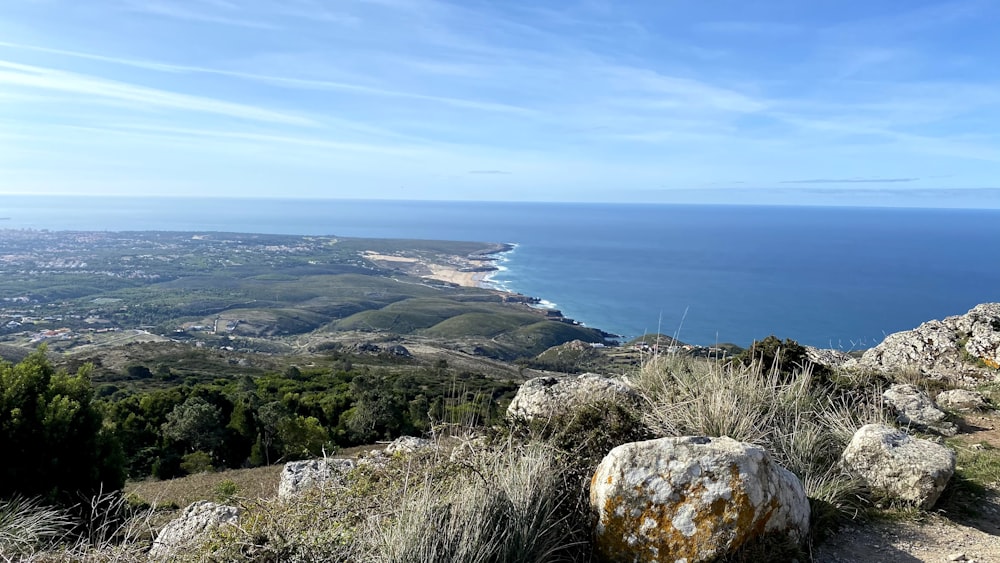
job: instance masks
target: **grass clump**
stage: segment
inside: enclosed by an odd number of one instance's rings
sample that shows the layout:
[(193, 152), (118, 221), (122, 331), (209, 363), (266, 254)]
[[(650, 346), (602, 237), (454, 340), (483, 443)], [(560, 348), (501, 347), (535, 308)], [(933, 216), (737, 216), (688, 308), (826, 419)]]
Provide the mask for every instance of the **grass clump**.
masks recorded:
[(845, 374), (816, 378), (808, 365), (788, 372), (780, 361), (771, 360), (766, 368), (763, 362), (717, 362), (675, 357), (658, 357), (647, 363), (638, 376), (637, 385), (647, 399), (648, 405), (644, 410), (644, 421), (657, 435), (674, 436), (700, 435), (714, 437), (725, 436), (762, 447), (779, 463), (799, 477), (811, 502), (815, 531), (821, 534), (843, 516), (854, 516), (862, 506), (858, 500), (864, 496), (864, 487), (840, 467), (839, 457), (857, 429), (865, 424), (886, 421), (880, 400), (881, 389), (871, 386), (870, 378)]
[(0, 501), (0, 559), (7, 561), (20, 560), (46, 548), (60, 540), (71, 531), (73, 522), (67, 511), (45, 505), (38, 500), (21, 497), (15, 497), (5, 501)]
[(152, 542), (152, 529), (148, 522), (153, 511), (148, 507), (136, 506), (131, 498), (119, 492), (99, 494), (71, 508), (59, 508), (48, 505), (39, 500), (17, 497), (0, 502), (0, 562), (17, 562), (74, 563), (82, 561), (100, 563), (143, 561)]
[(969, 444), (960, 439), (954, 438), (947, 441), (947, 445), (956, 452), (956, 470), (938, 504), (939, 509), (945, 513), (960, 517), (980, 517), (983, 504), (1000, 483), (1000, 449), (985, 443)]
[(573, 530), (562, 507), (568, 499), (555, 452), (548, 446), (536, 443), (523, 446), (514, 445), (478, 455), (467, 463), (468, 471), (442, 483), (427, 483), (408, 492), (397, 515), (377, 530), (376, 548), (371, 560), (383, 563), (468, 562), (477, 563), (574, 561), (575, 549), (584, 543), (580, 530)]
[(216, 530), (200, 551), (178, 555), (178, 560), (263, 561), (365, 561), (377, 563), (471, 562), (478, 563), (583, 561), (590, 530), (569, 517), (567, 508), (577, 498), (564, 479), (563, 460), (553, 447), (537, 442), (525, 444), (510, 440), (504, 443), (459, 450), (463, 455), (449, 456), (442, 450), (395, 456), (379, 456), (347, 473), (341, 482), (308, 491), (296, 498), (241, 502), (242, 512), (238, 526), (225, 526)]

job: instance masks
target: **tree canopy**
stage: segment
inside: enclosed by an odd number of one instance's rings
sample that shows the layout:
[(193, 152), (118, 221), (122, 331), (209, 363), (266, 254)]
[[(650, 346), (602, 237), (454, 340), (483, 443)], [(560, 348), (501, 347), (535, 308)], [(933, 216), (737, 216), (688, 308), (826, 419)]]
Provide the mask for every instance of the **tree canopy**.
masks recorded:
[(90, 378), (91, 366), (83, 366), (74, 376), (52, 367), (42, 347), (17, 364), (0, 363), (0, 447), (4, 460), (0, 465), (0, 497), (18, 494), (44, 497), (50, 500), (74, 500), (77, 494), (91, 495), (100, 489), (111, 490), (120, 488), (124, 483), (123, 456), (111, 436), (104, 430), (100, 413), (92, 403), (93, 396)]

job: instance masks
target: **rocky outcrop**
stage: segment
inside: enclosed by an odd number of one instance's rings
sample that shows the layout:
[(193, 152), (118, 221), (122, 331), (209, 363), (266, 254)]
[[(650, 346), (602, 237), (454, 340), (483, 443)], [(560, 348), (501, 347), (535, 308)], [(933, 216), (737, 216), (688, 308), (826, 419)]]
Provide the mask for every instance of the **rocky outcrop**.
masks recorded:
[(198, 501), (188, 506), (179, 517), (167, 524), (157, 536), (149, 553), (149, 559), (154, 560), (166, 560), (183, 550), (188, 550), (196, 546), (205, 539), (212, 530), (222, 525), (231, 525), (237, 522), (239, 511), (237, 507), (221, 505), (207, 501)]
[(957, 432), (957, 427), (947, 420), (947, 415), (936, 407), (933, 401), (922, 391), (913, 384), (895, 384), (883, 392), (883, 398), (888, 406), (896, 413), (898, 423), (919, 430), (939, 434), (945, 436), (954, 436)]
[(312, 487), (323, 486), (342, 483), (345, 474), (355, 467), (354, 461), (347, 459), (337, 459), (327, 458), (292, 462), (285, 464), (280, 477), (278, 492), (279, 498), (288, 498), (293, 497)]
[(506, 412), (510, 418), (527, 420), (546, 419), (566, 412), (580, 406), (601, 401), (632, 403), (639, 401), (639, 395), (623, 381), (590, 373), (577, 376), (556, 376), (533, 378), (523, 384)]
[(952, 378), (982, 374), (986, 370), (1000, 368), (1000, 303), (980, 304), (964, 315), (925, 322), (915, 329), (888, 335), (882, 343), (866, 352), (860, 362), (861, 366), (882, 370), (914, 369), (927, 376)]
[(942, 445), (926, 440), (915, 438), (903, 431), (883, 424), (869, 424), (858, 430), (842, 455), (842, 462), (847, 469), (867, 483), (872, 489), (895, 499), (903, 500), (925, 509), (932, 508), (954, 473), (956, 460), (954, 452)]
[(732, 551), (754, 538), (767, 533), (787, 534), (797, 541), (804, 539), (808, 531), (810, 508), (803, 488), (797, 477), (771, 460), (770, 456), (760, 448), (727, 438), (680, 437), (625, 444), (612, 450), (599, 466), (591, 482), (590, 502), (598, 517), (595, 540), (598, 551), (611, 562), (686, 561), (690, 563), (709, 560)]
[(424, 451), (436, 448), (435, 442), (426, 439), (408, 436), (403, 436), (388, 444), (385, 449), (385, 453), (390, 455), (398, 453), (403, 454), (412, 454), (420, 451)]
[(989, 406), (986, 401), (983, 395), (977, 392), (964, 389), (954, 389), (939, 393), (935, 400), (938, 407), (952, 411), (965, 413), (988, 410)]

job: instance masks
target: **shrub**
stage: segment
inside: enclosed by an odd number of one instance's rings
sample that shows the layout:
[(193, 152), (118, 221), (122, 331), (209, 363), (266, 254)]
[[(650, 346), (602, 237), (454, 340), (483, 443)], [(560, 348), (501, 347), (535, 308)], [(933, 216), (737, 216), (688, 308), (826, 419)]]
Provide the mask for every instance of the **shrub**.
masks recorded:
[(215, 485), (214, 490), (216, 496), (216, 500), (221, 503), (226, 504), (232, 502), (239, 493), (240, 491), (238, 485), (234, 482), (232, 480), (226, 479)]
[(183, 470), (189, 474), (207, 472), (213, 470), (211, 454), (201, 451), (196, 451), (183, 456), (180, 466)]
[(829, 372), (824, 366), (813, 365), (809, 360), (806, 349), (794, 340), (787, 339), (783, 342), (773, 334), (762, 340), (753, 342), (750, 348), (745, 350), (737, 355), (733, 360), (748, 368), (756, 363), (761, 363), (761, 372), (768, 373), (773, 371), (789, 377), (795, 372), (802, 370), (811, 365), (813, 375), (824, 376)]

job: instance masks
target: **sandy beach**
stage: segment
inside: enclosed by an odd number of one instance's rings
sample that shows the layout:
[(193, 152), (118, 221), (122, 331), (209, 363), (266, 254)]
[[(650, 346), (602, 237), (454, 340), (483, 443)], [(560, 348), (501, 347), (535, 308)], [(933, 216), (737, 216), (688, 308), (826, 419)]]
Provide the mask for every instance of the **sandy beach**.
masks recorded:
[(371, 251), (363, 252), (363, 257), (381, 266), (395, 268), (405, 271), (407, 274), (466, 287), (488, 287), (488, 278), (495, 271), (468, 271), (472, 269), (492, 265), (492, 261), (473, 260), (460, 256), (436, 256), (433, 261), (426, 257), (393, 255), (381, 254)]
[(474, 272), (462, 271), (451, 266), (435, 264), (426, 264), (432, 270), (431, 274), (422, 276), (424, 278), (447, 282), (466, 287), (488, 287), (487, 280), (492, 271), (478, 271)]

